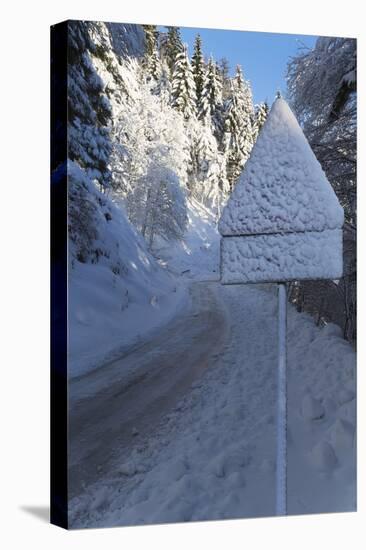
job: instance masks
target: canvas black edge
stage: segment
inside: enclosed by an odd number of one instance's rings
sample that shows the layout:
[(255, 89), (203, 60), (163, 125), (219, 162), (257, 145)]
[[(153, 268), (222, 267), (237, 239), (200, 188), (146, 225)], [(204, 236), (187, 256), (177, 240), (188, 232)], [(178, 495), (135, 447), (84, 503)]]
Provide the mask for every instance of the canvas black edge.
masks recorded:
[(51, 360), (50, 385), (51, 395), (50, 442), (51, 473), (50, 480), (50, 523), (68, 529), (68, 476), (67, 472), (68, 444), (67, 354), (67, 336), (68, 332), (67, 321), (67, 64), (68, 20), (50, 27), (51, 53), (51, 189), (50, 195), (51, 233), (50, 237), (51, 277)]

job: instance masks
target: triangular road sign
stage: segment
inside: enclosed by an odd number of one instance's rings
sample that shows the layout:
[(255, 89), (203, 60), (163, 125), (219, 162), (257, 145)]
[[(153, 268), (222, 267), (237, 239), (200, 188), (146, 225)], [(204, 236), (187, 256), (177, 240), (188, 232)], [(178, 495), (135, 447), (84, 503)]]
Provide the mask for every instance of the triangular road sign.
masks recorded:
[(292, 112), (284, 99), (278, 98), (274, 103), (240, 178), (223, 211), (219, 224), (219, 230), (222, 236), (222, 283), (231, 283), (297, 280), (297, 279), (338, 278), (342, 275), (342, 227), (344, 219), (343, 211), (334, 192)]

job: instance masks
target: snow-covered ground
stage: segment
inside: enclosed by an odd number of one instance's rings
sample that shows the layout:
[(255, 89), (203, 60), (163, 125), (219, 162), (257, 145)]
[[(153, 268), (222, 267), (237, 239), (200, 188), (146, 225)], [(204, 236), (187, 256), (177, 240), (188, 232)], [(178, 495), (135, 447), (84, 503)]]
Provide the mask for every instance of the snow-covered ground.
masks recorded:
[(192, 280), (219, 280), (219, 245), (220, 237), (217, 228), (217, 222), (212, 211), (193, 198), (190, 198), (188, 205), (188, 227), (183, 241), (177, 241), (174, 243), (160, 243), (156, 248), (156, 252), (159, 257), (163, 259), (169, 269), (177, 276), (183, 275), (183, 277)]
[[(176, 315), (189, 306), (189, 296), (187, 285), (190, 279), (218, 279), (219, 251), (219, 237), (213, 214), (205, 207), (193, 199), (190, 205), (188, 226), (185, 239), (174, 244), (161, 242), (155, 253), (158, 258), (149, 253), (144, 240), (126, 219), (121, 203), (112, 209), (112, 219), (102, 227), (102, 238), (112, 250), (110, 257), (101, 259), (94, 264), (74, 262), (69, 270), (69, 378), (78, 377), (121, 355), (127, 347), (144, 339), (153, 330), (167, 323)], [(113, 262), (120, 264), (120, 257), (124, 260), (118, 275), (112, 272)]]
[[(274, 287), (234, 286), (223, 287), (218, 283), (195, 283), (197, 288), (209, 286), (217, 303), (226, 308), (227, 334), (218, 350), (214, 350), (208, 367), (193, 383), (191, 387), (169, 412), (163, 415), (158, 426), (148, 434), (135, 433), (127, 455), (123, 448), (117, 449), (113, 467), (101, 474), (100, 479), (70, 501), (71, 527), (125, 525), (275, 515), (276, 393), (276, 323), (277, 299)], [(339, 329), (333, 325), (318, 329), (310, 316), (298, 313), (289, 305), (288, 340), (289, 398), (288, 421), (288, 509), (290, 514), (355, 510), (355, 354), (351, 346), (342, 339)], [(189, 340), (184, 343), (188, 349), (201, 346), (199, 340)]]
[(101, 250), (109, 250), (107, 255), (101, 254), (97, 263), (81, 263), (75, 260), (71, 264), (69, 270), (69, 378), (80, 376), (120, 354), (126, 346), (137, 342), (151, 330), (166, 323), (186, 305), (188, 298), (186, 286), (182, 284), (149, 253), (144, 240), (127, 220), (122, 206), (108, 202), (110, 219), (98, 223), (99, 237), (97, 244)]
[[(266, 516), (275, 514), (276, 403), (277, 377), (277, 294), (274, 285), (244, 285), (222, 286), (219, 281), (219, 238), (214, 217), (205, 207), (191, 199), (189, 210), (189, 223), (185, 241), (172, 245), (156, 242), (153, 257), (147, 250), (143, 240), (126, 220), (121, 209), (109, 205), (111, 218), (99, 236), (101, 249), (104, 241), (123, 251), (122, 277), (113, 275), (110, 264), (121, 257), (117, 254), (92, 265), (75, 262), (70, 272), (70, 380), (69, 393), (70, 415), (70, 526), (75, 527), (104, 526)], [(299, 313), (288, 304), (288, 513), (294, 514), (354, 510), (356, 505), (355, 463), (355, 353), (334, 324), (319, 329), (309, 315)]]
[[(152, 330), (166, 323), (187, 305), (188, 296), (185, 285), (176, 284), (172, 278), (161, 269), (149, 278), (147, 273), (144, 277), (139, 270), (130, 280), (115, 277), (108, 267), (86, 264), (78, 264), (70, 276), (69, 297), (69, 321), (69, 378), (82, 375), (121, 354), (124, 349), (139, 340)], [(135, 265), (142, 264), (138, 258)]]
[(117, 358), (90, 372), (85, 376), (73, 380), (69, 386), (69, 492), (70, 498), (78, 494), (86, 487), (106, 476), (115, 468), (120, 469), (121, 451), (128, 458), (137, 433), (140, 440), (151, 435), (162, 417), (170, 411), (190, 388), (192, 383), (211, 363), (212, 353), (219, 352), (227, 333), (226, 317), (222, 305), (216, 300), (211, 285), (194, 283), (189, 285), (190, 305), (168, 324), (148, 336), (141, 342), (129, 348)]

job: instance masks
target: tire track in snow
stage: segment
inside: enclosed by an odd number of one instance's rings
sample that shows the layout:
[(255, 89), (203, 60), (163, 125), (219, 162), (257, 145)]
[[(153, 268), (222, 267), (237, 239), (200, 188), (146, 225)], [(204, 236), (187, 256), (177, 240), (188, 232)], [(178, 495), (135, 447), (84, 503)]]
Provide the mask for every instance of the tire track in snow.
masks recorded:
[(159, 421), (179, 400), (210, 363), (210, 357), (222, 348), (227, 332), (227, 324), (224, 311), (210, 285), (195, 282), (190, 288), (192, 306), (168, 325), (139, 346), (126, 351), (123, 356), (88, 374), (70, 382), (69, 391), (69, 497), (73, 498), (81, 493), (91, 484), (107, 475), (116, 457), (120, 460), (121, 453), (128, 456), (132, 446), (152, 432)]

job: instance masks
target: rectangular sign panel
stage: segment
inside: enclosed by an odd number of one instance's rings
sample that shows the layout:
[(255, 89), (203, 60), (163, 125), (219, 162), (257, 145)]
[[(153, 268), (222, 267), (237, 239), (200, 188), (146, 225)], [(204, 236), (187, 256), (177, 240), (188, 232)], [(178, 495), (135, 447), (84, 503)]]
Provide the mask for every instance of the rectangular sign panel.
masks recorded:
[(225, 237), (221, 238), (221, 282), (225, 284), (248, 283), (257, 283), (326, 278), (331, 279), (339, 279), (342, 275), (342, 229), (317, 232)]

